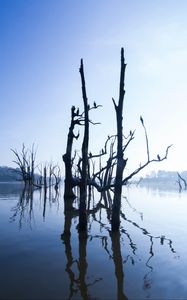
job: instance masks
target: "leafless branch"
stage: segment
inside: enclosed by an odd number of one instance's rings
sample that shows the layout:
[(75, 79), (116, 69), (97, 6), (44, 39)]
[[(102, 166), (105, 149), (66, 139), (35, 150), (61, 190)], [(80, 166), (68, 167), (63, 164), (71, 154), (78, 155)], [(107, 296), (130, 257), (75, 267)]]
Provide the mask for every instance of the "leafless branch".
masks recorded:
[(129, 180), (134, 176), (137, 174), (143, 169), (151, 163), (154, 162), (160, 162), (166, 159), (167, 159), (169, 148), (173, 145), (171, 145), (167, 147), (165, 154), (166, 155), (161, 158), (160, 157), (160, 156), (155, 159), (150, 160), (149, 158), (149, 160), (134, 171), (124, 179), (123, 180), (123, 184), (126, 184), (128, 181)]

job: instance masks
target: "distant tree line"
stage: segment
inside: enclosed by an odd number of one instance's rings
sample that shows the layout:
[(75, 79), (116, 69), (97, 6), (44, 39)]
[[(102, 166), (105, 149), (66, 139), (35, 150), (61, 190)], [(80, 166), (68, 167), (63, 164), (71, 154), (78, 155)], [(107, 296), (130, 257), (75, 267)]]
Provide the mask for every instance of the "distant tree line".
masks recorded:
[(177, 182), (178, 189), (179, 187), (179, 192), (181, 192), (183, 190), (187, 190), (187, 171), (180, 172), (180, 173), (176, 171), (170, 171), (160, 170), (156, 173), (157, 172), (153, 172), (149, 175), (145, 175), (147, 176), (145, 178), (141, 177), (137, 183), (138, 184), (145, 184), (143, 183), (150, 184), (165, 184), (167, 188), (168, 183), (171, 186), (175, 187)]
[(3, 167), (0, 167), (0, 182), (6, 182), (19, 181), (21, 178), (17, 171), (19, 170), (17, 169), (16, 171), (16, 169), (5, 166), (1, 166)]

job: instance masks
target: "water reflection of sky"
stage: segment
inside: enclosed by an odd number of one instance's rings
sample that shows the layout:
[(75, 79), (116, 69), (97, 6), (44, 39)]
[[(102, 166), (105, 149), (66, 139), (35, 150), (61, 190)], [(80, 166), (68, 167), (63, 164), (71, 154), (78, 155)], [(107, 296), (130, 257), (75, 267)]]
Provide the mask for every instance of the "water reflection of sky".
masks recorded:
[[(63, 197), (56, 197), (53, 193), (45, 199), (43, 194), (38, 191), (34, 192), (32, 201), (26, 194), (22, 200), (21, 191), (17, 192), (7, 191), (7, 196), (4, 188), (2, 193), (0, 188), (0, 217), (1, 239), (0, 244), (1, 286), (0, 299), (128, 299), (185, 299), (187, 292), (186, 270), (187, 266), (186, 244), (187, 226), (186, 214), (187, 208), (187, 200), (186, 193), (180, 193), (167, 191), (161, 192), (149, 189), (136, 187), (124, 188), (124, 197), (122, 202), (121, 227), (120, 235), (112, 235), (110, 231), (109, 214), (102, 199), (97, 211), (92, 210), (93, 199), (90, 204), (89, 225), (89, 235), (88, 240), (80, 241), (77, 234), (77, 228), (78, 220), (76, 211), (66, 217), (66, 224), (71, 221), (71, 235), (63, 236), (64, 226)], [(99, 197), (96, 193), (93, 201), (97, 204)]]
[[(172, 244), (176, 252), (168, 251), (168, 243), (166, 240), (162, 246), (159, 240), (154, 240), (154, 248), (153, 246), (154, 256), (151, 260), (151, 264), (154, 269), (152, 276), (154, 280), (154, 283), (151, 288), (153, 294), (158, 295), (157, 298), (172, 299), (180, 299), (186, 297), (186, 283), (185, 270), (187, 266), (186, 244), (187, 223), (186, 214), (185, 214), (187, 207), (187, 196), (185, 192), (180, 194), (173, 191), (159, 191), (143, 188), (133, 188), (133, 190), (130, 189), (127, 193), (129, 202), (135, 207), (143, 213), (143, 227), (156, 236), (162, 234), (174, 242)], [(144, 238), (135, 231), (133, 231), (133, 235), (135, 235), (138, 240), (137, 244), (142, 246), (142, 256), (145, 256), (148, 248), (148, 243), (146, 243)], [(131, 213), (130, 218), (138, 222), (138, 214), (134, 215)]]

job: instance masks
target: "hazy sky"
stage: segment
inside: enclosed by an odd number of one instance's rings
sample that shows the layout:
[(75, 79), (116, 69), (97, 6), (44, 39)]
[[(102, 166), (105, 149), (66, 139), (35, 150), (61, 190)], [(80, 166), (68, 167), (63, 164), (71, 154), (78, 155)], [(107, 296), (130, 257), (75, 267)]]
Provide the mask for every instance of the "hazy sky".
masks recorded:
[(82, 102), (79, 69), (80, 58), (84, 59), (87, 92), (90, 103), (95, 102), (104, 106), (91, 114), (92, 120), (103, 123), (91, 128), (90, 145), (95, 151), (99, 150), (108, 134), (114, 134), (116, 130), (115, 125), (115, 115), (111, 98), (118, 99), (120, 58), (120, 48), (124, 46), (127, 65), (126, 74), (126, 91), (124, 111), (124, 129), (126, 134), (131, 129), (136, 129), (136, 137), (130, 146), (128, 154), (129, 160), (128, 171), (134, 168), (146, 159), (146, 149), (143, 131), (138, 116), (143, 115), (149, 136), (151, 155), (153, 158), (159, 153), (162, 157), (168, 144), (173, 144), (167, 161), (156, 165), (152, 165), (150, 169), (185, 170), (187, 166), (186, 156), (187, 150), (187, 117), (187, 0), (113, 0), (0, 0), (0, 131), (1, 142), (0, 153), (0, 165), (12, 165), (13, 156), (10, 150), (11, 146), (20, 150), (22, 142), (29, 146), (34, 142), (38, 147), (38, 161), (48, 161), (52, 159), (61, 163), (61, 155), (65, 152), (66, 139), (70, 118), (70, 109), (72, 105), (82, 107)]

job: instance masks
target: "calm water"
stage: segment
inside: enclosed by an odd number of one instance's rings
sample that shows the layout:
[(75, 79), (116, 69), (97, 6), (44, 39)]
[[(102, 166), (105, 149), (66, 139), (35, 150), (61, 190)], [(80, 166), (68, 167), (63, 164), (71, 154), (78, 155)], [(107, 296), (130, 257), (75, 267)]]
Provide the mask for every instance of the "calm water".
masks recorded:
[[(0, 184), (0, 226), (1, 230), (0, 247), (0, 299), (107, 299), (187, 299), (187, 192), (179, 193), (175, 190), (169, 191), (136, 187), (124, 188), (124, 194), (121, 218), (121, 229), (120, 234), (111, 234), (109, 222), (110, 211), (103, 198), (99, 203), (99, 194), (91, 198), (89, 216), (89, 238), (79, 241), (77, 233), (78, 216), (75, 210), (64, 217), (63, 196), (47, 195), (46, 201), (43, 194), (37, 191), (32, 195), (23, 194), (20, 185)], [(66, 228), (71, 226), (71, 235), (63, 235), (65, 223)], [(74, 207), (78, 205), (75, 200)], [(104, 199), (109, 202), (110, 198)]]

